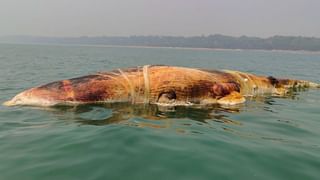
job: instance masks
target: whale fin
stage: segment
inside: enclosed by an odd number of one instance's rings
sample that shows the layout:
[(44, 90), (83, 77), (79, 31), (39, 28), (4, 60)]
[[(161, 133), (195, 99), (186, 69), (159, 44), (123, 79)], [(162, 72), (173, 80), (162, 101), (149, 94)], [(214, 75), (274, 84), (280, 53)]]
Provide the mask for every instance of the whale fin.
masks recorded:
[(223, 105), (234, 105), (242, 103), (246, 102), (245, 101), (245, 99), (239, 92), (233, 91), (231, 93), (226, 96), (221, 98), (217, 100), (217, 103)]
[(312, 82), (309, 82), (309, 86), (312, 88), (320, 88), (320, 84)]

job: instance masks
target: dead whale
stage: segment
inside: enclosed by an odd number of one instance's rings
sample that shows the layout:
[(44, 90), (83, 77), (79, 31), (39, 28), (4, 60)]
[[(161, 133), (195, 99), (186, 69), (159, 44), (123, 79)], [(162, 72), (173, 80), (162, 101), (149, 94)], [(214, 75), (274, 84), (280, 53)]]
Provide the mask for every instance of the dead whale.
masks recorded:
[(20, 93), (8, 101), (3, 104), (7, 106), (21, 105), (44, 106), (69, 105), (91, 103), (100, 103), (129, 102), (133, 104), (139, 103), (165, 105), (215, 104), (233, 105), (245, 102), (245, 97), (252, 96), (256, 96), (268, 94), (274, 96), (285, 96), (291, 89), (300, 88), (319, 88), (320, 84), (302, 80), (280, 79), (272, 77), (260, 76), (237, 71), (224, 70), (220, 71), (161, 65), (147, 65), (138, 67), (123, 69), (119, 69), (108, 72), (101, 72), (91, 75), (54, 82), (29, 89)]

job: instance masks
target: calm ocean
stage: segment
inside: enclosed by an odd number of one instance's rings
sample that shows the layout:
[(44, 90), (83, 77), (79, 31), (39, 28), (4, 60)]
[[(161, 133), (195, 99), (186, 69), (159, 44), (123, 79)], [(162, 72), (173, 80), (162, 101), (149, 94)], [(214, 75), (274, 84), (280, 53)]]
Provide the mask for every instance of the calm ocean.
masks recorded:
[[(275, 180), (279, 179), (302, 180), (320, 179), (320, 90), (307, 90), (286, 98), (265, 97), (250, 99), (244, 104), (230, 108), (212, 107), (199, 108), (191, 107), (179, 107), (168, 110), (164, 110), (156, 106), (151, 106), (120, 104), (92, 105), (73, 107), (48, 108), (22, 107), (5, 107), (0, 105), (0, 180), (95, 179), (128, 179), (133, 180), (150, 179), (154, 180), (161, 179), (201, 180), (206, 179), (256, 179)], [(257, 51), (204, 50), (165, 48), (142, 48), (52, 45), (26, 45), (0, 44), (0, 102), (7, 100), (24, 89), (57, 80), (80, 76), (96, 72), (147, 64), (162, 64), (213, 69), (233, 69), (263, 75), (301, 79), (319, 82), (320, 72), (320, 53)]]

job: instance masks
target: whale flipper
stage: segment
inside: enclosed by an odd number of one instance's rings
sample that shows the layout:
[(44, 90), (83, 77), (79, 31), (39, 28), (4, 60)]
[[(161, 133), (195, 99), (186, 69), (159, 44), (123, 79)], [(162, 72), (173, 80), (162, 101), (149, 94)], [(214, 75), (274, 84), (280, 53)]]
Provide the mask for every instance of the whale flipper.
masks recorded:
[(232, 92), (228, 95), (217, 100), (217, 103), (223, 105), (234, 105), (238, 104), (243, 103), (246, 101), (245, 98), (238, 92), (234, 91)]

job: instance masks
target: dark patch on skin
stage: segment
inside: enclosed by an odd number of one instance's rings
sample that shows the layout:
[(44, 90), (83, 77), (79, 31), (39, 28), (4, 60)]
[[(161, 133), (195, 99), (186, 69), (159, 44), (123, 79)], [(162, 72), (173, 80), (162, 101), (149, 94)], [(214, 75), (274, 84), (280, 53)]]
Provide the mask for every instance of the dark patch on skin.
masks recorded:
[(74, 85), (82, 83), (87, 83), (93, 79), (94, 79), (98, 77), (102, 77), (98, 75), (86, 75), (88, 76), (84, 76), (76, 78), (69, 79), (71, 83), (72, 84)]
[(163, 97), (169, 100), (172, 100), (177, 98), (175, 91), (171, 90), (167, 91), (165, 91), (160, 93), (158, 97), (158, 101), (161, 97)]
[(232, 89), (231, 87), (230, 89), (230, 87), (223, 84), (217, 83), (218, 84), (214, 84), (212, 88), (213, 90), (213, 97), (223, 97), (229, 94), (230, 94), (230, 93)]
[(74, 99), (72, 97), (68, 97), (63, 100), (69, 101), (73, 101)]
[(189, 92), (188, 95), (189, 93), (191, 97), (200, 97), (205, 95), (211, 92), (212, 92), (212, 88), (214, 84), (215, 83), (213, 83), (209, 81), (202, 81), (202, 80), (188, 88)]
[(67, 80), (53, 82), (39, 87), (39, 89), (47, 90), (46, 91), (47, 95), (50, 94), (50, 96), (53, 96), (58, 99), (70, 101), (76, 100), (77, 101), (84, 102), (88, 102), (101, 101), (107, 98), (111, 94), (107, 94), (106, 89), (105, 83), (103, 81), (110, 79), (112, 79), (110, 77), (101, 75), (86, 75), (88, 76), (84, 76)]
[(60, 90), (63, 86), (63, 85), (62, 81), (56, 81), (51, 83), (38, 87), (41, 89), (46, 89), (51, 90), (56, 89)]
[[(113, 78), (107, 76), (101, 75), (87, 75), (82, 77), (69, 79), (70, 82), (72, 86), (77, 88), (78, 87), (82, 85), (83, 84), (85, 84), (96, 81), (103, 81), (108, 80)], [(107, 74), (106, 72), (105, 74)]]
[[(226, 83), (219, 83), (218, 85), (222, 86), (223, 90), (222, 93), (223, 91), (222, 95), (224, 95), (222, 96), (230, 94), (233, 91), (240, 92), (240, 85), (237, 83), (233, 82), (230, 82)], [(219, 95), (218, 93), (215, 94)]]
[(275, 86), (279, 83), (279, 80), (272, 76), (268, 76), (267, 78), (272, 85)]
[(80, 93), (76, 94), (75, 100), (76, 99), (77, 101), (86, 102), (90, 102), (101, 101), (105, 100), (108, 95), (105, 90), (102, 89), (98, 90), (100, 89), (94, 91), (90, 91), (90, 90)]
[(213, 98), (223, 97), (229, 94), (233, 91), (241, 92), (240, 91), (240, 86), (239, 84), (234, 82), (222, 83), (215, 83), (208, 81), (199, 81), (198, 83), (189, 87), (188, 88), (189, 92), (187, 93), (191, 95), (189, 96), (193, 98), (199, 98), (208, 95)]
[(170, 81), (163, 81), (162, 84), (170, 84)]
[(280, 79), (277, 81), (279, 81), (276, 87), (285, 86), (292, 84), (293, 86), (296, 85), (296, 82), (292, 83), (293, 82), (288, 79)]
[(226, 84), (228, 88), (232, 89), (232, 91), (240, 92), (241, 88), (240, 84), (234, 81), (230, 81), (227, 83), (223, 83)]

